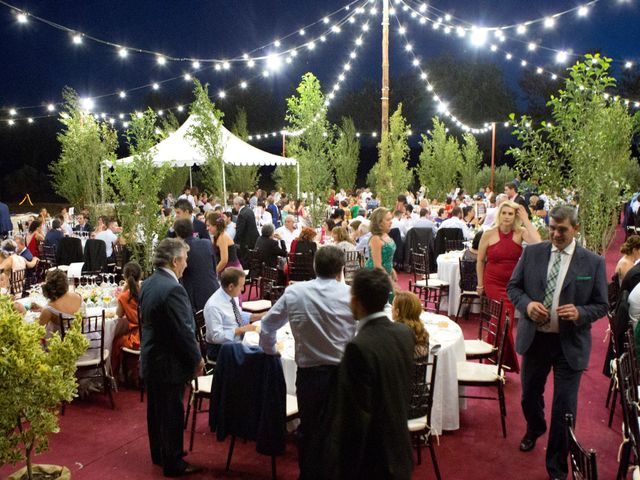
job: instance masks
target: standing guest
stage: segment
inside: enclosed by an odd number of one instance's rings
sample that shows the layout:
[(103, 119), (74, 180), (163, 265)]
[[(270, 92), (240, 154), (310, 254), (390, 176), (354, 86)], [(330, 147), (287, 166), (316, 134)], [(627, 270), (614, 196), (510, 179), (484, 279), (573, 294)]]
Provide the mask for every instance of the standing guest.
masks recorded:
[(219, 288), (219, 284), (215, 269), (217, 264), (216, 256), (212, 244), (211, 240), (205, 240), (193, 237), (193, 225), (189, 219), (182, 218), (175, 221), (173, 227), (177, 237), (183, 240), (189, 246), (189, 256), (187, 262), (187, 266), (182, 275), (181, 282), (188, 295), (191, 305), (196, 312), (202, 309), (211, 295)]
[(57, 249), (57, 247), (60, 241), (65, 235), (61, 227), (61, 221), (57, 217), (52, 221), (51, 228), (45, 236), (44, 244), (48, 246), (52, 246)]
[(152, 462), (162, 467), (165, 476), (175, 477), (203, 470), (183, 460), (184, 398), (185, 384), (198, 374), (204, 364), (195, 335), (195, 322), (190, 302), (186, 290), (178, 283), (187, 265), (188, 245), (181, 240), (166, 238), (157, 246), (153, 260), (155, 271), (143, 284), (139, 295), (142, 330), (140, 369), (147, 390), (147, 417), (149, 442)]
[(509, 281), (523, 250), (522, 245), (523, 241), (532, 244), (540, 242), (540, 236), (536, 229), (531, 223), (522, 205), (506, 200), (498, 208), (495, 225), (492, 229), (485, 231), (480, 241), (476, 265), (476, 270), (478, 282), (477, 291), (479, 295), (484, 295), (493, 300), (504, 301), (503, 317), (508, 314), (511, 321), (508, 337), (505, 343), (504, 362), (515, 374), (520, 371), (513, 340), (514, 306), (509, 300), (506, 289)]
[[(200, 239), (210, 240), (210, 239), (205, 223), (193, 217), (193, 208), (190, 202), (185, 199), (179, 199), (175, 205), (175, 215), (176, 219), (187, 219), (191, 221), (193, 225), (193, 230)], [(166, 237), (175, 238), (176, 234), (173, 230), (171, 227)]]
[(10, 212), (8, 206), (4, 203), (0, 201), (0, 239), (5, 238), (10, 234), (8, 233), (13, 231), (13, 227)]
[(368, 245), (369, 251), (369, 257), (365, 264), (365, 269), (382, 269), (388, 274), (393, 285), (397, 284), (397, 275), (393, 267), (393, 259), (396, 248), (394, 240), (388, 235), (391, 228), (392, 218), (391, 212), (384, 207), (379, 207), (371, 214), (369, 227), (371, 235)]
[(261, 235), (256, 241), (255, 248), (261, 261), (266, 265), (272, 267), (276, 267), (278, 264), (278, 257), (286, 257), (287, 253), (283, 241), (275, 238), (273, 224), (269, 223), (262, 226)]
[(272, 218), (272, 222), (275, 228), (279, 228), (281, 224), (280, 221), (280, 211), (274, 201), (273, 195), (272, 197), (271, 195), (267, 197), (267, 205), (266, 209), (270, 214)]
[(276, 229), (275, 233), (284, 241), (287, 251), (292, 251), (291, 247), (292, 243), (299, 235), (299, 231), (295, 227), (295, 216), (287, 216), (284, 220), (284, 224), (280, 228)]
[(505, 184), (504, 188), (504, 192), (507, 196), (507, 199), (518, 204), (523, 206), (529, 218), (531, 215), (528, 202), (518, 193), (518, 185), (515, 181), (511, 182)]
[(237, 247), (226, 231), (225, 216), (210, 211), (207, 215), (206, 224), (219, 260), (216, 266), (216, 272), (218, 275), (228, 268), (234, 268), (243, 269), (237, 255)]
[(245, 200), (239, 196), (234, 199), (234, 207), (238, 212), (236, 223), (236, 232), (234, 241), (238, 247), (238, 254), (240, 261), (244, 267), (248, 267), (248, 250), (254, 248), (259, 235), (254, 215), (251, 209), (245, 204)]
[(415, 344), (414, 353), (414, 359), (426, 357), (429, 353), (429, 335), (420, 317), (423, 311), (422, 303), (415, 293), (407, 291), (401, 291), (395, 295), (392, 308), (392, 317), (395, 322), (403, 324), (407, 326), (412, 330)]
[(615, 272), (618, 276), (619, 281), (621, 284), (628, 271), (640, 260), (640, 236), (636, 235), (631, 235), (625, 241), (620, 250), (623, 256), (619, 260), (615, 268)]
[(225, 228), (226, 232), (232, 240), (235, 240), (236, 230), (236, 225), (234, 221), (233, 220), (233, 215), (231, 211), (226, 211), (223, 213), (226, 227)]
[(163, 200), (163, 209), (170, 209), (174, 207), (175, 201), (173, 196), (171, 192), (168, 192), (166, 196)]
[(236, 268), (229, 268), (222, 273), (220, 277), (221, 287), (207, 301), (204, 308), (204, 315), (206, 326), (207, 357), (215, 362), (222, 345), (229, 342), (240, 341), (245, 332), (255, 331), (256, 327), (251, 323), (261, 319), (264, 313), (252, 314), (240, 310), (239, 303), (239, 298), (244, 288), (245, 282), (245, 274), (243, 270)]
[(300, 415), (300, 425), (298, 429), (299, 462), (302, 479), (309, 475), (304, 462), (308, 446), (319, 439), (317, 437), (329, 394), (335, 383), (337, 369), (347, 343), (352, 340), (355, 334), (355, 321), (349, 307), (349, 287), (340, 281), (345, 261), (344, 253), (335, 246), (326, 246), (317, 251), (314, 261), (316, 279), (305, 282), (299, 282), (289, 286), (281, 297), (262, 320), (260, 334), (260, 345), (267, 354), (277, 354), (276, 346), (276, 332), (289, 321), (296, 347), (295, 356), (297, 367), (296, 390)]
[(76, 232), (91, 232), (93, 231), (93, 227), (88, 223), (87, 218), (84, 213), (80, 213), (76, 216), (76, 220), (77, 224), (73, 227), (73, 231)]
[(106, 228), (102, 231), (98, 232), (95, 237), (97, 240), (101, 240), (105, 243), (106, 249), (106, 256), (108, 260), (114, 257), (113, 252), (113, 244), (119, 240), (117, 235), (120, 231), (117, 220), (115, 219), (110, 219), (106, 221)]
[(136, 262), (130, 262), (124, 265), (123, 272), (123, 278), (125, 282), (125, 286), (117, 299), (118, 303), (116, 314), (119, 318), (126, 318), (128, 325), (128, 329), (126, 333), (115, 338), (113, 344), (111, 363), (113, 372), (117, 376), (120, 369), (121, 351), (122, 347), (138, 350), (140, 347), (140, 337), (138, 313), (139, 296), (142, 273), (141, 267)]
[(608, 307), (604, 259), (578, 245), (574, 238), (579, 229), (577, 210), (565, 205), (551, 209), (549, 231), (550, 241), (528, 246), (520, 259), (507, 288), (510, 299), (523, 316), (519, 321), (516, 349), (523, 356), (522, 375), (522, 407), (528, 430), (520, 442), (520, 450), (525, 452), (533, 449), (537, 440), (547, 429), (544, 412), (544, 392), (547, 377), (552, 367), (554, 372), (554, 389), (550, 430), (546, 453), (546, 469), (551, 478), (567, 478), (568, 443), (565, 416), (568, 412), (576, 418), (578, 391), (582, 372), (588, 365), (591, 346), (591, 324), (606, 314)]
[(388, 275), (380, 269), (364, 269), (357, 272), (352, 282), (350, 307), (358, 323), (358, 332), (354, 339), (347, 345), (337, 373), (337, 384), (328, 402), (325, 427), (318, 435), (319, 445), (310, 452), (315, 468), (309, 478), (344, 479), (367, 478), (410, 479), (412, 472), (412, 454), (410, 438), (407, 427), (408, 411), (414, 366), (414, 335), (411, 329), (405, 325), (392, 322), (384, 311), (392, 286)]
[[(178, 197), (178, 200), (184, 200), (188, 201), (191, 206), (191, 212), (196, 206), (196, 204), (194, 196), (192, 195), (193, 191), (193, 189), (189, 187), (185, 187), (183, 194)], [(177, 206), (177, 201), (176, 204)]]
[(45, 237), (42, 231), (42, 222), (39, 220), (35, 220), (30, 223), (26, 239), (26, 243), (27, 247), (34, 257), (39, 255), (38, 242), (44, 242)]

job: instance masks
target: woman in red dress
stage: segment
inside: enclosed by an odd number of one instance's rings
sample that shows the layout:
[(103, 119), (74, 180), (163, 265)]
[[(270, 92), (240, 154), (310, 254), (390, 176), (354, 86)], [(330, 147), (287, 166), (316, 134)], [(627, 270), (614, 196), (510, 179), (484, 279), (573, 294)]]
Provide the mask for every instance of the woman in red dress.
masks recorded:
[(505, 343), (504, 358), (504, 365), (508, 367), (515, 373), (519, 373), (519, 362), (515, 351), (513, 335), (514, 315), (515, 310), (508, 298), (506, 287), (521, 254), (523, 241), (529, 244), (538, 243), (540, 239), (540, 235), (530, 221), (524, 208), (520, 205), (511, 201), (504, 201), (498, 208), (494, 226), (483, 234), (478, 249), (478, 256), (476, 265), (478, 282), (478, 293), (494, 300), (504, 301), (503, 318), (508, 311), (511, 322)]
[(37, 219), (31, 222), (29, 226), (28, 233), (26, 239), (26, 244), (28, 249), (32, 254), (34, 256), (40, 256), (38, 248), (38, 242), (43, 242), (45, 238), (44, 234), (42, 230), (42, 222)]

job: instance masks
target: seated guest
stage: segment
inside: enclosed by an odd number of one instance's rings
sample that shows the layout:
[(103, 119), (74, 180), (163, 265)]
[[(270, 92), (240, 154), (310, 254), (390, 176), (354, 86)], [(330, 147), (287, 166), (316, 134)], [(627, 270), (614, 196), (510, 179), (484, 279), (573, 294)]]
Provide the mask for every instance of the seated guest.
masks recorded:
[(209, 232), (213, 239), (213, 243), (218, 258), (218, 262), (216, 266), (216, 273), (219, 274), (228, 268), (234, 268), (243, 269), (238, 257), (237, 252), (237, 246), (226, 231), (225, 215), (212, 211), (206, 215), (206, 224)]
[(434, 221), (435, 221), (436, 225), (439, 226), (443, 223), (442, 222), (448, 218), (448, 216), (447, 212), (445, 208), (439, 208), (438, 211), (437, 216)]
[(432, 229), (435, 238), (437, 228), (435, 223), (429, 219), (429, 215), (430, 211), (426, 208), (421, 208), (420, 210), (419, 219), (413, 224), (413, 228), (428, 228)]
[(76, 216), (76, 221), (77, 223), (73, 229), (74, 232), (91, 232), (93, 231), (93, 227), (88, 223), (87, 218), (83, 213), (81, 213)]
[(36, 256), (34, 262), (34, 257), (30, 250), (26, 247), (24, 239), (21, 235), (15, 235), (14, 240), (16, 244), (16, 253), (24, 258), (26, 262), (26, 276), (29, 282), (30, 286), (34, 280), (35, 271), (35, 267), (38, 261)]
[(470, 229), (474, 227), (478, 224), (478, 220), (475, 215), (475, 211), (473, 206), (467, 206), (463, 207), (463, 220), (467, 225)]
[[(72, 317), (83, 309), (83, 300), (81, 295), (77, 293), (69, 291), (69, 286), (66, 273), (61, 270), (56, 269), (48, 272), (42, 290), (43, 295), (48, 301), (47, 305), (42, 309), (38, 322), (46, 327), (46, 337), (48, 338), (55, 332), (60, 330), (59, 316)], [(41, 307), (32, 303), (32, 310), (39, 311)]]
[(242, 269), (230, 268), (222, 272), (220, 279), (221, 287), (209, 298), (204, 307), (204, 315), (206, 327), (207, 357), (211, 360), (216, 360), (222, 344), (241, 340), (244, 333), (257, 330), (251, 323), (261, 319), (264, 313), (252, 314), (240, 310), (238, 299), (244, 288), (245, 275)]
[(105, 243), (106, 247), (106, 255), (107, 259), (113, 258), (113, 244), (117, 242), (118, 238), (117, 234), (120, 230), (118, 223), (116, 219), (106, 220), (106, 228), (96, 234), (95, 239), (101, 240)]
[(462, 261), (477, 261), (478, 249), (480, 242), (482, 236), (484, 232), (481, 230), (476, 233), (473, 240), (470, 248), (465, 250), (462, 257)]
[(429, 352), (429, 335), (420, 317), (423, 311), (421, 302), (417, 295), (408, 291), (399, 291), (394, 297), (392, 309), (392, 317), (394, 321), (408, 326), (413, 331), (415, 343), (414, 357), (418, 358), (427, 356)]
[(257, 240), (255, 246), (255, 250), (257, 250), (260, 260), (268, 266), (275, 267), (278, 265), (278, 257), (287, 257), (287, 252), (282, 240), (279, 241), (274, 238), (274, 234), (275, 230), (272, 223), (268, 223), (262, 226), (261, 235)]
[(34, 257), (39, 255), (38, 246), (38, 242), (43, 242), (45, 238), (42, 229), (42, 222), (39, 220), (35, 220), (30, 223), (27, 236), (26, 237), (26, 243), (27, 247)]
[(355, 250), (355, 246), (348, 233), (346, 228), (336, 226), (332, 231), (333, 244), (345, 252)]
[(48, 246), (52, 246), (57, 249), (58, 244), (60, 240), (66, 235), (62, 230), (61, 225), (59, 218), (56, 218), (52, 221), (51, 228), (47, 233), (44, 240), (44, 244)]
[(111, 357), (112, 371), (117, 378), (120, 369), (121, 353), (122, 347), (138, 350), (140, 347), (140, 337), (138, 313), (138, 305), (140, 286), (142, 275), (141, 267), (136, 262), (128, 262), (123, 269), (123, 278), (125, 282), (125, 286), (118, 297), (118, 303), (116, 314), (119, 318), (126, 317), (128, 324), (128, 331), (124, 334), (119, 336), (114, 339), (112, 353)]
[(33, 257), (31, 261), (28, 262), (23, 256), (17, 254), (17, 246), (14, 240), (6, 239), (0, 245), (0, 288), (9, 288), (9, 281), (11, 277), (11, 273), (17, 271), (35, 267), (38, 261), (38, 257)]
[(540, 199), (536, 201), (536, 202), (531, 209), (532, 215), (543, 219), (546, 225), (550, 224), (549, 223), (549, 219), (547, 210), (545, 208), (545, 204), (544, 200)]
[(321, 242), (322, 243), (323, 243), (325, 238), (330, 237), (331, 233), (333, 229), (336, 225), (334, 219), (330, 218), (324, 221), (322, 225)]
[[(70, 223), (70, 222), (65, 219), (65, 214), (64, 216), (62, 212), (55, 217), (60, 223), (60, 227), (62, 231), (65, 236), (72, 236), (73, 234), (73, 229)], [(68, 213), (67, 216), (68, 218)]]
[(285, 246), (287, 251), (291, 251), (291, 246), (292, 242), (296, 239), (300, 232), (295, 228), (295, 217), (289, 214), (284, 220), (284, 225), (276, 229), (275, 233), (285, 242)]
[(316, 255), (315, 254), (317, 250), (317, 245), (314, 240), (316, 235), (316, 231), (310, 227), (304, 227), (301, 232), (297, 239), (292, 242), (292, 253), (303, 253), (312, 255)]
[(463, 236), (465, 240), (470, 240), (473, 238), (473, 234), (463, 219), (463, 212), (462, 208), (458, 207), (454, 207), (451, 211), (451, 217), (440, 224), (441, 229), (447, 228), (456, 229), (461, 229)]
[(631, 234), (623, 244), (620, 251), (623, 255), (618, 262), (615, 269), (615, 273), (621, 283), (627, 273), (640, 259), (640, 236)]

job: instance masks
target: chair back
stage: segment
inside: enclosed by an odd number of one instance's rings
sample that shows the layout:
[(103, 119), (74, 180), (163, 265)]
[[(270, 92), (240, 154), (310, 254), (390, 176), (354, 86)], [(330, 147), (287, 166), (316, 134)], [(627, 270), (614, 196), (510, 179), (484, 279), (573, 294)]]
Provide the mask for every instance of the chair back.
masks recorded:
[(313, 279), (316, 277), (313, 265), (314, 256), (304, 253), (290, 253), (288, 257), (289, 271), (289, 279), (292, 281), (305, 281)]
[(106, 271), (107, 264), (106, 249), (106, 245), (104, 241), (96, 239), (88, 239), (85, 244), (84, 251), (84, 264), (83, 269), (90, 271), (99, 271), (103, 272)]
[[(638, 419), (640, 414), (638, 404), (638, 386), (636, 381), (637, 375), (637, 364), (633, 363), (628, 351), (621, 355), (617, 360), (617, 376), (619, 384), (624, 425), (624, 432), (623, 436), (628, 439), (634, 454), (637, 459), (640, 454), (640, 425)], [(629, 463), (623, 452), (620, 461)], [(624, 471), (626, 475), (626, 467)]]
[(196, 330), (195, 332), (197, 341), (202, 345), (206, 340), (206, 324), (204, 316), (204, 310), (198, 310), (194, 315), (195, 322), (196, 326)]
[(618, 300), (620, 293), (620, 283), (619, 274), (616, 272), (612, 277), (610, 282), (607, 287), (608, 295), (608, 299), (609, 309), (610, 313), (615, 311)]
[(257, 279), (262, 276), (262, 270), (263, 264), (260, 255), (258, 251), (254, 249), (249, 249), (247, 252), (247, 256), (248, 268), (249, 272), (247, 276), (247, 280)]
[(433, 395), (437, 368), (439, 345), (434, 345), (426, 356), (416, 358), (414, 362), (414, 368), (411, 391), (411, 395), (408, 413), (408, 418), (413, 419), (427, 416), (427, 425), (431, 425), (431, 413), (433, 402)]
[[(86, 337), (89, 342), (88, 348), (81, 358), (100, 359), (99, 364), (104, 362), (104, 339), (105, 313), (103, 309), (101, 314), (92, 316), (85, 316), (81, 318), (81, 332)], [(75, 317), (64, 315), (59, 315), (60, 327), (60, 332), (61, 338), (64, 338), (66, 332), (71, 326), (71, 322), (75, 321)]]
[(463, 240), (456, 239), (452, 240), (448, 239), (445, 239), (445, 253), (451, 251), (457, 251), (464, 250), (464, 245)]
[(26, 275), (26, 269), (19, 269), (21, 270), (12, 271), (10, 276), (9, 283), (9, 288), (10, 294), (15, 296), (19, 298), (26, 295), (25, 281)]
[(628, 352), (631, 364), (633, 367), (633, 371), (635, 383), (636, 386), (640, 385), (640, 370), (638, 367), (638, 360), (635, 340), (633, 327), (630, 322), (629, 326), (625, 332), (625, 342), (623, 347), (624, 351)]
[(411, 271), (413, 274), (414, 283), (424, 278), (428, 279), (429, 273), (429, 268), (427, 256), (425, 251), (411, 251)]
[(344, 276), (346, 284), (351, 284), (353, 278), (358, 271), (363, 268), (363, 264), (364, 262), (362, 252), (353, 250), (345, 252), (345, 259)]
[(499, 334), (500, 334), (500, 339), (498, 344), (497, 361), (497, 376), (502, 377), (504, 373), (503, 367), (504, 357), (504, 353), (506, 342), (507, 334), (509, 330), (510, 320), (508, 311), (507, 312), (502, 323)]
[(270, 267), (263, 263), (262, 270), (262, 275), (260, 283), (261, 289), (262, 299), (269, 300), (274, 303), (281, 297), (284, 290), (284, 286), (278, 285), (279, 279), (279, 273), (278, 269), (274, 267)]
[(60, 240), (56, 249), (56, 261), (57, 265), (69, 265), (72, 263), (83, 262), (83, 256), (82, 241), (76, 237), (62, 237)]
[[(492, 300), (485, 296), (481, 296), (481, 308), (478, 339), (485, 341), (493, 346), (494, 352), (498, 352), (501, 341), (500, 335), (502, 330), (501, 326), (504, 307), (504, 301)], [(497, 362), (497, 357), (493, 360)]]
[(46, 264), (49, 268), (57, 266), (56, 257), (56, 249), (54, 245), (43, 245), (42, 250), (41, 262)]
[(439, 254), (446, 253), (447, 245), (447, 241), (452, 240), (457, 240), (464, 241), (463, 233), (461, 228), (439, 228), (436, 235), (435, 246), (435, 253), (436, 259)]
[(575, 435), (573, 414), (566, 414), (565, 418), (568, 435), (569, 458), (571, 466), (572, 476), (574, 480), (597, 480), (596, 452), (592, 448), (588, 451), (582, 447)]
[(125, 245), (123, 245), (118, 242), (113, 242), (113, 254), (115, 257), (115, 269), (121, 272), (123, 269), (126, 262), (126, 256)]
[(463, 260), (462, 257), (459, 261), (460, 271), (460, 280), (459, 285), (462, 292), (476, 291), (477, 287), (477, 282), (476, 261), (468, 260)]

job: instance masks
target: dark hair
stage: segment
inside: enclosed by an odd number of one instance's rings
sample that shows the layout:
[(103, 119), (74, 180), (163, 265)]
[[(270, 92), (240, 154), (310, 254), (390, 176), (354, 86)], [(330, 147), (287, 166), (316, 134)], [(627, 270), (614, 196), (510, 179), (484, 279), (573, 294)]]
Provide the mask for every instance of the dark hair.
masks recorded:
[(59, 219), (56, 218), (52, 220), (52, 229), (58, 229), (61, 227), (61, 223)]
[(507, 182), (505, 185), (505, 187), (515, 191), (517, 192), (518, 188), (516, 184), (517, 183), (511, 182)]
[(174, 205), (174, 209), (178, 209), (189, 212), (189, 213), (193, 213), (193, 207), (191, 203), (186, 199), (178, 199)]
[(223, 212), (225, 216), (231, 220), (233, 217), (233, 213), (230, 211), (226, 211), (224, 212)]
[(348, 207), (348, 201), (344, 199), (340, 202), (340, 206), (343, 207)]
[(351, 287), (351, 296), (357, 299), (367, 314), (383, 311), (384, 307), (388, 301), (392, 288), (391, 282), (388, 275), (384, 270), (376, 268), (372, 269), (360, 269), (354, 276)]
[(42, 224), (42, 221), (36, 219), (31, 222), (29, 226), (28, 232), (31, 233), (35, 232)]
[(464, 217), (466, 217), (470, 211), (473, 211), (474, 207), (472, 206), (466, 206), (462, 208), (463, 216)]
[(55, 301), (69, 291), (69, 285), (66, 273), (58, 269), (47, 272), (45, 283), (42, 287), (43, 294), (49, 301)]
[(334, 220), (330, 218), (331, 219), (327, 219), (323, 222), (327, 225), (328, 228), (328, 231), (331, 232), (335, 226), (335, 222)]
[(441, 216), (446, 211), (445, 208), (442, 207), (438, 209), (438, 216)]
[(240, 279), (246, 276), (243, 270), (236, 268), (231, 267), (223, 271), (220, 276), (220, 284), (223, 289), (228, 287), (230, 284), (238, 285)]
[(402, 194), (399, 194), (397, 197), (397, 202), (402, 202), (403, 204), (407, 204), (407, 199), (406, 195)]
[(191, 219), (177, 219), (174, 223), (174, 230), (177, 236), (182, 239), (186, 239), (193, 236), (193, 225)]
[(139, 283), (142, 277), (142, 272), (141, 268), (139, 264), (135, 262), (129, 262), (124, 265), (123, 272), (123, 277), (125, 281), (128, 288), (129, 293), (129, 297), (128, 302), (134, 300), (138, 301), (139, 295)]
[(539, 199), (536, 203), (534, 208), (536, 211), (539, 210), (544, 210), (545, 208), (545, 204), (544, 200)]
[(479, 244), (482, 236), (484, 232), (482, 231), (484, 230), (481, 230), (477, 232), (472, 241), (471, 249), (472, 248), (476, 250), (479, 248)]
[(458, 217), (461, 213), (462, 215), (462, 210), (459, 206), (455, 207), (451, 210), (451, 217)]
[(215, 226), (216, 230), (214, 237), (214, 242), (217, 242), (218, 238), (225, 232), (226, 228), (225, 217), (221, 214), (213, 212), (209, 212), (206, 216), (207, 223), (211, 226)]
[(409, 211), (407, 212), (412, 213), (414, 208), (413, 205), (409, 204), (408, 203), (405, 207), (406, 211)]
[(420, 211), (419, 216), (421, 217), (425, 217), (429, 214), (429, 210), (425, 208), (421, 208)]
[(626, 240), (621, 247), (620, 251), (623, 255), (627, 255), (633, 253), (633, 250), (640, 249), (640, 235), (630, 235)]
[(314, 269), (318, 277), (334, 277), (341, 272), (345, 264), (345, 254), (341, 249), (336, 246), (330, 245), (326, 245), (317, 250), (314, 260)]

